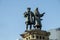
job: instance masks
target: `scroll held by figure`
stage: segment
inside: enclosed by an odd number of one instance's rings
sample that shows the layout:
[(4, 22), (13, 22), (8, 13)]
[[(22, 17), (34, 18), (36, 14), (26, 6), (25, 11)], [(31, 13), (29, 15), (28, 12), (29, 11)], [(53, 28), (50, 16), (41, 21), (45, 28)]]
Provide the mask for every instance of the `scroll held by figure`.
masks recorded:
[(31, 10), (31, 8), (27, 8), (27, 10), (28, 11), (24, 12), (24, 16), (26, 20), (25, 22), (26, 26), (26, 30), (28, 30), (28, 24), (30, 27), (30, 31), (32, 27), (32, 24), (35, 29), (38, 28), (36, 29), (40, 28), (40, 30), (42, 26), (41, 21), (42, 20), (41, 17), (43, 17), (45, 13), (40, 14), (38, 10), (38, 9), (37, 7), (33, 13)]

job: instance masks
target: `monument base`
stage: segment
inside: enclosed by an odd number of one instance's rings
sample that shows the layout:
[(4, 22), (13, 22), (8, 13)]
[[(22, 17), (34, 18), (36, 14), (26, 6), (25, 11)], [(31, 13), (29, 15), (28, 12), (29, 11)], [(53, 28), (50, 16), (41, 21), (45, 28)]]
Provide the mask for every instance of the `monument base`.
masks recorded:
[(49, 38), (50, 32), (44, 31), (45, 30), (36, 29), (32, 29), (34, 30), (29, 30), (23, 33), (24, 34), (19, 34), (22, 36), (23, 40), (49, 40)]

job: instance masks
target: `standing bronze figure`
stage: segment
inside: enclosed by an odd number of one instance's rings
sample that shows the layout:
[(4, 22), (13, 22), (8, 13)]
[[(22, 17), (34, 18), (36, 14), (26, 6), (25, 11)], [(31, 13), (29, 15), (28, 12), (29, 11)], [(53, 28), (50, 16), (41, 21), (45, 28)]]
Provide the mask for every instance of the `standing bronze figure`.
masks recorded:
[(34, 22), (35, 20), (34, 24), (34, 28), (40, 28), (40, 30), (42, 26), (41, 21), (41, 19), (42, 21), (41, 16), (42, 18), (45, 13), (41, 14), (39, 13), (38, 8), (36, 8), (34, 14)]
[(40, 11), (39, 13), (38, 8), (36, 8), (34, 14), (31, 10), (31, 8), (27, 8), (27, 10), (28, 11), (24, 12), (24, 16), (26, 19), (25, 23), (26, 25), (26, 32), (28, 30), (28, 26), (30, 26), (30, 31), (32, 27), (32, 24), (35, 29), (37, 28), (38, 30), (38, 27), (41, 31), (42, 24), (41, 23), (41, 19), (42, 21), (41, 17), (43, 17), (45, 13), (40, 14)]
[(31, 10), (30, 12), (31, 8), (27, 8), (27, 12), (24, 13), (24, 17), (26, 18), (26, 23), (25, 21), (26, 26), (26, 30), (28, 30), (28, 25), (30, 25), (30, 29), (31, 29), (33, 22), (34, 24), (33, 19), (34, 15), (32, 11)]

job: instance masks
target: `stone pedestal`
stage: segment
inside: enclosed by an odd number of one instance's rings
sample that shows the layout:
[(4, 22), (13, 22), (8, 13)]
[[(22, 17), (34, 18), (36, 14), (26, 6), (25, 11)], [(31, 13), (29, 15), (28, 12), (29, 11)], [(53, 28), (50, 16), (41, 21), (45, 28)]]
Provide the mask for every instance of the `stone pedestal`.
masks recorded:
[(37, 29), (32, 29), (34, 30), (29, 30), (23, 33), (24, 34), (19, 34), (22, 36), (23, 40), (49, 40), (49, 37), (50, 33), (43, 30)]

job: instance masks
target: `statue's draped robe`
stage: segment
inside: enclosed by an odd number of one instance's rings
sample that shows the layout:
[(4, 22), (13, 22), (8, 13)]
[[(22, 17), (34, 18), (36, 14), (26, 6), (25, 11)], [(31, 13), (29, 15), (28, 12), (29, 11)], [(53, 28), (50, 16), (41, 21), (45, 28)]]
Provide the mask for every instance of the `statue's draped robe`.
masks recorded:
[(26, 22), (24, 22), (28, 25), (34, 24), (33, 23), (33, 16), (34, 16), (33, 12), (29, 11), (31, 12), (25, 12), (24, 15), (26, 18)]
[(41, 22), (41, 20), (42, 14), (41, 14), (37, 11), (36, 10), (34, 14), (35, 18), (35, 26), (40, 27), (42, 27)]

